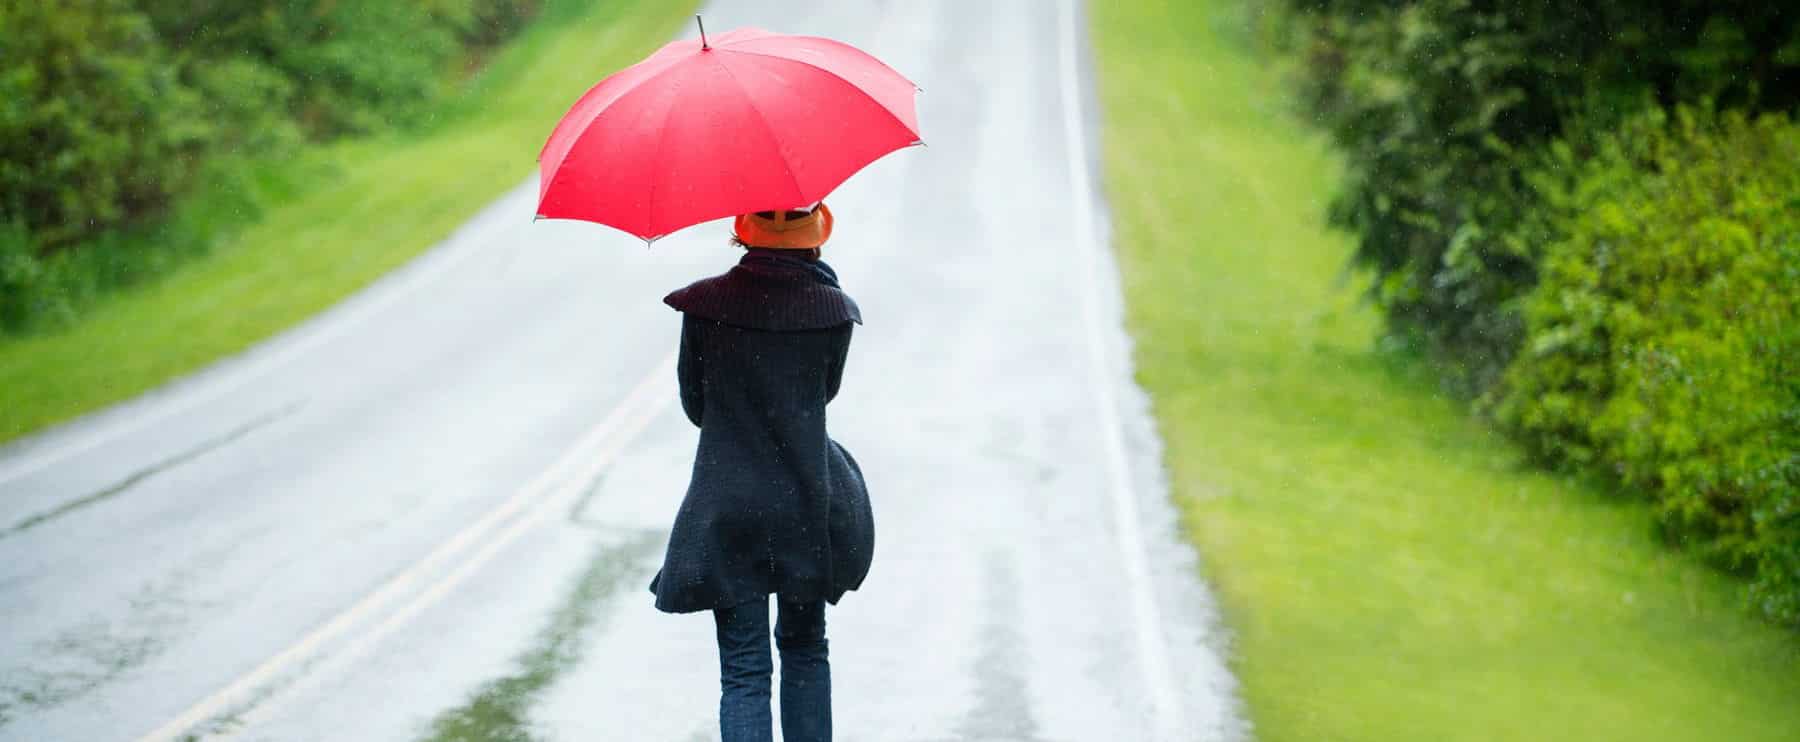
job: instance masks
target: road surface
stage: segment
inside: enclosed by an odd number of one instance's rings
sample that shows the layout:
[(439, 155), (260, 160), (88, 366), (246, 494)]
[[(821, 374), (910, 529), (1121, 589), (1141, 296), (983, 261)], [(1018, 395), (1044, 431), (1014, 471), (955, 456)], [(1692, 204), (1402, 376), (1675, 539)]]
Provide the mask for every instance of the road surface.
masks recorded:
[[(680, 322), (660, 296), (735, 261), (724, 222), (690, 229), (651, 248), (592, 224), (530, 221), (535, 178), (493, 205), (443, 245), (310, 323), (168, 388), (0, 450), (0, 740), (212, 739), (323, 740), (478, 738), (702, 740), (716, 737), (716, 658), (709, 615), (659, 615), (645, 589), (685, 484), (696, 435), (677, 411), (671, 358)], [(843, 38), (876, 53), (919, 83), (927, 148), (898, 152), (862, 173), (830, 200), (840, 222), (827, 254), (865, 310), (831, 428), (864, 465), (875, 505), (879, 544), (871, 577), (829, 614), (840, 740), (1217, 740), (1243, 737), (1209, 601), (1176, 531), (1145, 400), (1130, 382), (1118, 291), (1094, 179), (1094, 129), (1083, 21), (1073, 0), (718, 1), (706, 10), (712, 28), (752, 25)]]

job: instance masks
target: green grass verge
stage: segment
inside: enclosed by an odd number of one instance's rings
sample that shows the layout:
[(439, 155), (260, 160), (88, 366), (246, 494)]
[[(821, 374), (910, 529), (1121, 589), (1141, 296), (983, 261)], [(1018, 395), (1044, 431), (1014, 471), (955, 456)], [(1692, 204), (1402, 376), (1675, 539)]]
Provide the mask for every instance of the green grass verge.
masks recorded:
[[(256, 193), (218, 201), (217, 209), (241, 208), (246, 199), (272, 205), (205, 255), (162, 280), (110, 297), (67, 330), (0, 340), (0, 442), (139, 394), (261, 340), (322, 310), (440, 241), (471, 215), (529, 174), (537, 151), (553, 125), (580, 93), (607, 73), (631, 63), (668, 40), (691, 11), (694, 2), (553, 0), (528, 30), (502, 50), (427, 129), (323, 146), (285, 163), (259, 163), (240, 184)], [(203, 196), (181, 209), (215, 208)]]
[(1235, 638), (1233, 662), (1257, 735), (1262, 740), (1793, 740), (1800, 730), (1800, 641), (1748, 614), (1735, 583), (1652, 540), (1646, 507), (1525, 467), (1512, 446), (1437, 393), (1416, 362), (1376, 351), (1377, 315), (1358, 301), (1359, 279), (1344, 274), (1348, 238), (1325, 228), (1322, 215), (1339, 170), (1322, 138), (1295, 118), (1279, 94), (1283, 81), (1253, 51), (1242, 0), (1123, 0), (1092, 4), (1104, 107), (1107, 171), (1140, 381), (1153, 395), (1175, 496)]

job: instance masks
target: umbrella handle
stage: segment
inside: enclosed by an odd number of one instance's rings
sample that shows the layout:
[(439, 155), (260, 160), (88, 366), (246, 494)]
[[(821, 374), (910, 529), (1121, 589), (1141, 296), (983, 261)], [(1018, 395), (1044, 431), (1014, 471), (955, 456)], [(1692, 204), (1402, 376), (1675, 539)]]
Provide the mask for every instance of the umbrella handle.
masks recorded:
[(702, 50), (706, 51), (711, 49), (707, 41), (702, 14), (696, 13), (695, 15), (702, 41)]

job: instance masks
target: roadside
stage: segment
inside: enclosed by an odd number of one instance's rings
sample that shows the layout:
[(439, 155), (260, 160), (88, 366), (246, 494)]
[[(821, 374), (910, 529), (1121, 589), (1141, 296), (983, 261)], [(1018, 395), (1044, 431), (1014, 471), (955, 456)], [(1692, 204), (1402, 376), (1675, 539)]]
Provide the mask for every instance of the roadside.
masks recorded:
[(576, 96), (605, 72), (631, 63), (664, 41), (691, 9), (691, 4), (618, 0), (607, 3), (555, 5), (499, 54), (444, 113), (448, 123), (418, 135), (388, 135), (323, 147), (284, 167), (278, 184), (263, 184), (285, 191), (281, 204), (204, 257), (157, 283), (107, 300), (72, 329), (0, 342), (0, 443), (134, 396), (244, 349), (328, 307), (424, 251), (523, 178), (538, 144)]
[[(103, 740), (186, 730), (265, 739), (405, 738), (522, 733), (550, 738), (709, 739), (716, 724), (717, 655), (709, 616), (660, 614), (644, 591), (661, 553), (635, 540), (666, 534), (690, 472), (696, 431), (680, 415), (661, 414), (611, 460), (580, 444), (653, 382), (641, 398), (672, 405), (674, 373), (656, 366), (674, 348), (680, 319), (659, 301), (666, 291), (735, 262), (723, 224), (682, 231), (650, 249), (587, 223), (529, 220), (535, 189), (526, 182), (457, 233), (448, 244), (278, 341), (106, 414), (34, 439), (0, 464), (0, 524), (53, 515), (0, 540), (0, 609), (14, 619), (0, 648), (0, 677), (49, 681), (62, 695), (24, 699), (0, 737)], [(863, 739), (1156, 739), (1156, 720), (1217, 739), (1240, 727), (1209, 609), (1155, 468), (1148, 415), (1117, 361), (1125, 342), (1110, 262), (1047, 214), (1078, 214), (1096, 203), (1068, 157), (1078, 126), (1074, 0), (1057, 8), (1028, 0), (867, 4), (745, 0), (709, 5), (708, 24), (725, 28), (777, 17), (783, 30), (854, 40), (928, 89), (932, 146), (878, 161), (830, 198), (840, 218), (830, 258), (865, 313), (830, 424), (879, 491), (877, 572), (830, 614), (838, 727)], [(211, 447), (259, 416), (292, 409), (242, 436)], [(1129, 471), (1104, 467), (1101, 453), (1122, 445)], [(1144, 519), (1135, 545), (1122, 536), (1132, 514)], [(87, 506), (57, 510), (92, 493), (111, 493)], [(39, 689), (0, 684), (15, 699)]]
[(1242, 5), (1226, 0), (1178, 4), (1137, 0), (1094, 5), (1109, 185), (1140, 382), (1151, 392), (1165, 444), (1173, 491), (1235, 637), (1234, 667), (1259, 740), (1377, 739), (1787, 739), (1800, 724), (1800, 650), (1787, 635), (1747, 614), (1731, 581), (1661, 547), (1646, 533), (1644, 508), (1524, 467), (1514, 449), (1439, 395), (1413, 362), (1372, 348), (1379, 317), (1357, 301), (1361, 279), (1345, 280), (1346, 237), (1323, 228), (1323, 213), (1337, 170), (1323, 139), (1296, 121), (1279, 96), (1280, 82), (1249, 50)]

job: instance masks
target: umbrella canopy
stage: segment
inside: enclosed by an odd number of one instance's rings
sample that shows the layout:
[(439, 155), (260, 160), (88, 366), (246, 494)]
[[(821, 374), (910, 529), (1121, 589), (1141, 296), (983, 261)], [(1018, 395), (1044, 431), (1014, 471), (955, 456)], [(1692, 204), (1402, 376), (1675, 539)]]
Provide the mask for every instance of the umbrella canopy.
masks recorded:
[(824, 38), (775, 34), (758, 29), (741, 29), (712, 38), (672, 42), (641, 62), (606, 78), (582, 96), (558, 124), (541, 151), (539, 217), (580, 219), (611, 226), (650, 241), (693, 224), (744, 213), (788, 208), (818, 202), (858, 170), (891, 151), (921, 143), (915, 104), (916, 86), (877, 59), (847, 44)]

